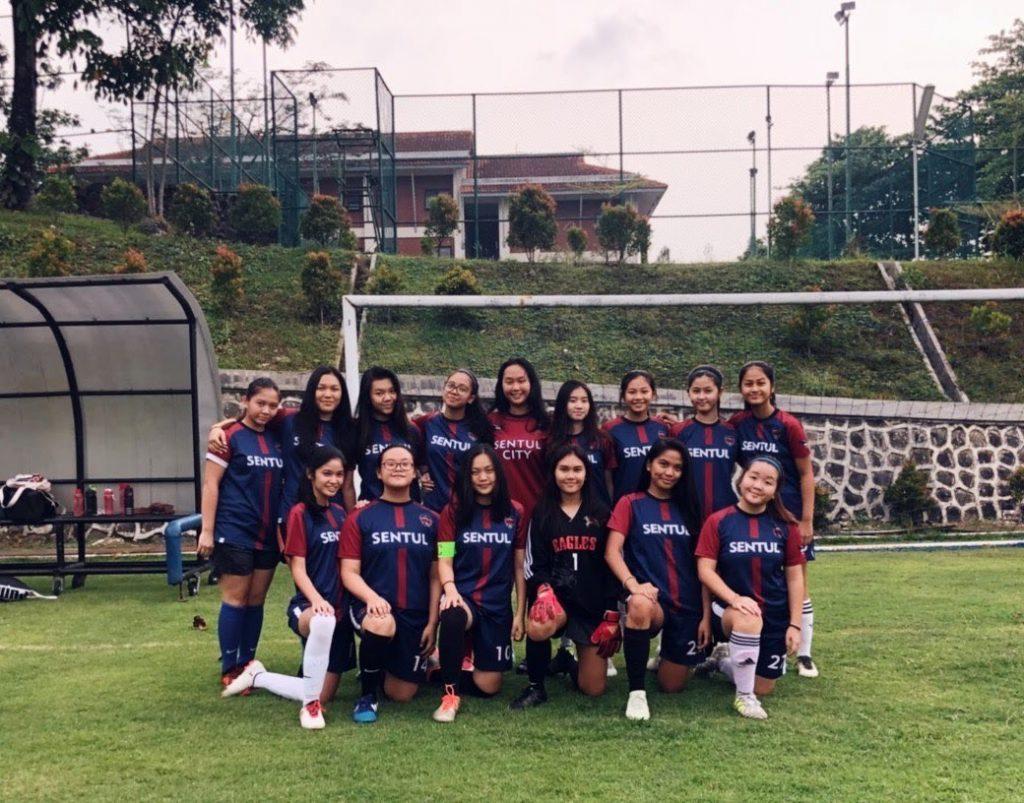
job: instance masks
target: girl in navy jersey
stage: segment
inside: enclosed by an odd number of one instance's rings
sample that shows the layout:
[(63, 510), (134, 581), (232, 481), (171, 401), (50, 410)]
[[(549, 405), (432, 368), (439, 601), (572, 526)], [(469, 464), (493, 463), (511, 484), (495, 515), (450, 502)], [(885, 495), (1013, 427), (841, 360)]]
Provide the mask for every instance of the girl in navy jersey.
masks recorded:
[[(356, 412), (357, 439), (356, 456), (361, 483), (359, 500), (373, 500), (378, 498), (382, 491), (382, 485), (377, 473), (378, 458), (382, 450), (393, 444), (403, 444), (409, 447), (419, 461), (421, 452), (420, 432), (408, 419), (398, 377), (392, 370), (373, 365), (362, 374)], [(412, 498), (417, 500), (421, 497), (418, 482), (414, 482), (411, 489)]]
[(624, 495), (636, 491), (650, 449), (654, 443), (668, 435), (669, 423), (659, 418), (650, 416), (650, 405), (657, 398), (654, 376), (646, 370), (633, 369), (624, 375), (620, 384), (620, 402), (624, 407), (623, 414), (606, 423), (602, 429), (613, 438), (616, 450), (617, 467), (614, 471), (613, 503)]
[(686, 384), (694, 413), (693, 417), (672, 426), (669, 434), (686, 446), (702, 522), (713, 512), (735, 503), (736, 499), (731, 477), (738, 463), (740, 446), (735, 428), (720, 418), (720, 402), (723, 385), (723, 375), (715, 366), (704, 365), (696, 367), (687, 375)]
[(242, 673), (221, 692), (226, 698), (252, 688), (263, 688), (281, 697), (301, 702), (300, 723), (306, 729), (324, 728), (322, 705), (332, 699), (336, 691), (341, 672), (354, 666), (352, 629), (346, 625), (347, 618), (337, 621), (341, 613), (341, 585), (337, 553), (341, 527), (345, 519), (345, 509), (331, 500), (339, 493), (346, 474), (342, 453), (333, 447), (315, 446), (306, 455), (307, 468), (298, 491), (298, 501), (289, 511), (285, 553), (288, 557), (296, 592), (286, 608), (289, 626), (303, 642), (302, 677), (268, 672), (259, 660), (250, 661)]
[[(815, 560), (813, 536), (815, 485), (811, 455), (804, 430), (797, 418), (776, 407), (774, 367), (765, 362), (753, 360), (742, 367), (739, 374), (739, 388), (744, 400), (745, 409), (732, 417), (729, 423), (736, 428), (740, 441), (742, 462), (748, 462), (757, 455), (767, 454), (777, 459), (783, 469), (779, 497), (783, 505), (797, 521), (806, 560)], [(817, 677), (819, 672), (811, 657), (814, 622), (813, 606), (809, 596), (803, 602), (801, 644), (797, 654), (798, 675), (805, 677)], [(803, 572), (805, 591), (807, 587), (807, 572), (805, 562)]]
[(543, 402), (539, 378), (532, 364), (524, 358), (516, 357), (508, 360), (499, 368), (495, 390), (495, 399), (488, 417), (494, 428), (496, 453), (504, 468), (512, 498), (521, 504), (527, 517), (531, 515), (542, 489), (544, 474), (544, 452), (550, 429), (550, 419)]
[(560, 388), (556, 398), (548, 447), (553, 451), (557, 446), (567, 443), (579, 446), (587, 456), (588, 468), (593, 486), (602, 502), (610, 508), (612, 491), (614, 486), (614, 470), (618, 466), (615, 445), (610, 436), (599, 427), (592, 392), (584, 382), (577, 380), (567, 380)]
[(510, 705), (515, 711), (546, 703), (545, 679), (551, 659), (550, 639), (564, 634), (575, 642), (579, 661), (575, 679), (578, 690), (589, 696), (603, 695), (606, 685), (607, 660), (617, 652), (621, 639), (616, 598), (617, 588), (604, 560), (608, 508), (597, 499), (588, 470), (586, 456), (578, 446), (563, 444), (550, 454), (548, 481), (530, 523), (526, 573), (534, 598), (528, 617), (526, 655), (530, 683)]
[(493, 443), (494, 434), (479, 397), (479, 384), (475, 374), (468, 369), (459, 369), (448, 376), (444, 385), (441, 410), (416, 417), (412, 420), (420, 432), (423, 444), (424, 469), (420, 476), (424, 504), (438, 512), (450, 501), (460, 465), (468, 450), (477, 442)]
[(718, 628), (729, 640), (730, 656), (718, 663), (718, 668), (731, 678), (736, 688), (735, 708), (743, 717), (767, 719), (767, 715), (756, 696), (770, 694), (786, 666), (786, 655), (795, 652), (800, 642), (800, 612), (804, 596), (800, 532), (791, 513), (780, 503), (779, 493), (785, 473), (774, 456), (757, 455), (748, 463), (740, 479), (738, 503), (713, 514), (704, 524), (697, 549), (699, 577), (714, 597), (713, 610)]
[(436, 562), (438, 514), (411, 499), (411, 487), (415, 478), (415, 453), (405, 444), (390, 444), (379, 453), (377, 473), (382, 489), (379, 499), (353, 512), (343, 526), (339, 552), (343, 585), (353, 598), (349, 610), (352, 623), (362, 635), (359, 655), (361, 692), (353, 710), (353, 719), (360, 723), (375, 722), (378, 710), (377, 690), (384, 672), (383, 690), (390, 699), (401, 702), (410, 701), (425, 678), (427, 658), (434, 646), (440, 594)]
[(698, 579), (694, 551), (700, 524), (699, 511), (692, 489), (692, 477), (685, 446), (675, 439), (661, 440), (650, 449), (641, 479), (644, 490), (621, 497), (608, 524), (609, 532), (605, 558), (627, 595), (624, 649), (629, 687), (626, 718), (645, 721), (650, 717), (645, 688), (645, 676), (652, 634), (661, 631), (661, 656), (657, 677), (661, 690), (672, 693), (682, 691), (703, 656), (711, 636), (710, 602)]
[(264, 600), (279, 559), (277, 523), (283, 461), (280, 441), (274, 433), (265, 429), (280, 404), (280, 393), (275, 383), (267, 378), (259, 378), (250, 383), (243, 398), (244, 416), (226, 429), (227, 448), (223, 454), (207, 453), (201, 503), (202, 524), (196, 553), (201, 559), (212, 555), (214, 567), (220, 576), (219, 585), (222, 601), (218, 623), (218, 634), (221, 651), (222, 683), (227, 686), (254, 657), (262, 628)]
[[(440, 672), (445, 691), (440, 706), (433, 714), (434, 721), (453, 722), (460, 705), (459, 688), (476, 696), (491, 697), (502, 688), (502, 673), (512, 667), (512, 640), (521, 640), (525, 631), (526, 587), (523, 570), (527, 524), (521, 506), (510, 498), (501, 464), (490, 445), (479, 443), (472, 447), (461, 466), (454, 496), (442, 512), (438, 540), (438, 570), (442, 591), (439, 632)], [(467, 635), (472, 639), (474, 671), (461, 671)], [(516, 590), (516, 611), (511, 610), (512, 586)]]

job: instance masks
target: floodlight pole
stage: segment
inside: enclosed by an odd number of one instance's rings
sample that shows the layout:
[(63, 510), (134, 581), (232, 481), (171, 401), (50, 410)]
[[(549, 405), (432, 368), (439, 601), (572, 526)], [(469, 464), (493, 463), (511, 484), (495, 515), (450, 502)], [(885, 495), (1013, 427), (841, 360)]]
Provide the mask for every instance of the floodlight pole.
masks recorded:
[(831, 112), (830, 91), (833, 83), (838, 74), (829, 72), (826, 77), (826, 108), (827, 130), (826, 160), (827, 168), (827, 215), (828, 255), (830, 260), (834, 259), (833, 205), (833, 182), (832, 167), (833, 155), (831, 145), (832, 134), (831, 129)]
[(916, 122), (917, 110), (917, 85), (912, 84), (912, 106), (915, 119), (915, 125), (912, 135), (911, 147), (912, 163), (913, 221), (913, 228), (914, 260), (920, 260), (920, 225), (919, 192), (918, 145), (918, 134)]
[(749, 169), (750, 185), (750, 235), (748, 251), (752, 259), (756, 257), (756, 177), (757, 173), (756, 158), (756, 132), (752, 131), (746, 136), (751, 146), (752, 163)]
[(238, 166), (237, 135), (235, 111), (235, 14), (234, 1), (232, 0), (230, 7), (229, 46), (229, 103), (230, 137), (231, 170), (230, 174), (232, 183), (231, 190), (235, 190), (238, 185), (237, 164)]
[(852, 175), (851, 152), (851, 101), (849, 33), (851, 12), (855, 7), (855, 3), (844, 2), (836, 16), (837, 19), (844, 29), (845, 55), (845, 96), (846, 118), (845, 179), (845, 219), (846, 241), (848, 245), (853, 236), (851, 218), (851, 197)]
[(313, 163), (312, 186), (314, 195), (319, 194), (318, 163), (318, 147), (316, 122), (317, 104), (318, 102), (315, 93), (310, 92), (308, 97), (312, 110), (312, 127)]

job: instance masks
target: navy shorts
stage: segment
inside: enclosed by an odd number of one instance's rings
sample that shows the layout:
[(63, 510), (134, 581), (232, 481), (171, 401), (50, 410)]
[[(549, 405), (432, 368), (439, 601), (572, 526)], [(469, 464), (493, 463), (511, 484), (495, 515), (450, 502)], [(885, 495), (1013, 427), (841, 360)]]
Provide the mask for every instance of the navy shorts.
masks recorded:
[[(420, 640), (429, 618), (426, 611), (399, 610), (391, 609), (396, 622), (396, 632), (390, 643), (384, 668), (387, 673), (401, 680), (419, 684), (425, 682), (427, 658), (421, 654)], [(366, 613), (365, 604), (359, 603), (351, 606), (349, 610), (350, 620), (356, 632), (361, 632), (363, 619)]]
[(213, 568), (219, 574), (226, 575), (250, 576), (254, 570), (267, 570), (274, 569), (280, 561), (280, 554), (276, 548), (276, 541), (274, 549), (255, 550), (217, 541), (214, 546), (212, 556)]
[(813, 538), (809, 543), (809, 544), (801, 549), (803, 555), (808, 562), (816, 560), (815, 546), (815, 542)]
[(467, 634), (472, 642), (474, 667), (478, 670), (492, 672), (505, 672), (513, 667), (513, 654), (511, 632), (513, 621), (513, 614), (510, 607), (506, 612), (499, 614), (480, 608), (470, 598), (462, 597), (463, 601), (471, 613), (473, 622)]
[(661, 630), (661, 644), (660, 653), (661, 657), (673, 663), (688, 666), (695, 666), (706, 658), (706, 650), (698, 647), (698, 630), (701, 618), (700, 614), (696, 614), (674, 611), (664, 606), (664, 618)]
[[(760, 638), (760, 647), (756, 675), (763, 678), (773, 680), (777, 679), (785, 674), (787, 653), (785, 637), (789, 618), (777, 620), (765, 616), (764, 625)], [(725, 609), (717, 602), (712, 602), (712, 627), (715, 641), (728, 641), (724, 634), (721, 618)]]
[[(351, 622), (347, 616), (338, 616), (332, 640), (327, 671), (333, 673), (338, 674), (355, 669), (356, 663), (354, 633)], [(288, 607), (288, 626), (300, 638), (304, 649), (306, 640), (298, 630), (298, 618), (303, 611), (310, 607), (308, 602), (300, 603), (292, 603)]]

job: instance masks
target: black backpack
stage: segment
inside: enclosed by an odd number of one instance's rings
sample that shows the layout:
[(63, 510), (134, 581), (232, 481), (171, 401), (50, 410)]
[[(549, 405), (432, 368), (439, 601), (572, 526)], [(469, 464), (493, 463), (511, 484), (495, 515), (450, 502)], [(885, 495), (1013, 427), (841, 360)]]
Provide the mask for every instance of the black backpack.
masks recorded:
[(50, 482), (42, 475), (20, 474), (7, 480), (0, 490), (0, 518), (15, 524), (36, 524), (55, 515), (59, 509), (57, 503), (52, 495)]

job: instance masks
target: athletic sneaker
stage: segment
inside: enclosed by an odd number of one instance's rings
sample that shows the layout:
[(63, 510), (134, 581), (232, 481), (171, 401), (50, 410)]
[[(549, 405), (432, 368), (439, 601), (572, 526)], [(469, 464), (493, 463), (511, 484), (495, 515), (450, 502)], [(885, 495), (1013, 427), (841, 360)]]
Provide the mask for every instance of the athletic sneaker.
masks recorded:
[(461, 671), (466, 672), (471, 672), (475, 671), (475, 667), (472, 654), (470, 654), (463, 657)]
[(434, 721), (439, 722), (452, 722), (456, 717), (461, 702), (452, 685), (446, 683), (445, 688), (445, 692), (442, 697), (440, 706), (434, 711), (432, 716)]
[(803, 677), (814, 678), (819, 676), (819, 671), (810, 656), (801, 655), (797, 657), (797, 667), (799, 676)]
[(717, 671), (720, 671), (721, 662), (729, 657), (729, 647), (727, 642), (722, 642), (715, 645), (708, 658), (696, 666), (693, 673), (698, 676), (708, 676)]
[(264, 665), (258, 660), (254, 659), (238, 671), (232, 678), (230, 673), (222, 678), (224, 688), (221, 693), (221, 697), (228, 697), (240, 694), (247, 694), (253, 685), (256, 675), (266, 671)]
[(304, 705), (300, 710), (300, 725), (305, 729), (323, 729), (326, 723), (323, 714), (322, 708), (319, 700), (314, 700)]
[(576, 658), (565, 647), (560, 647), (549, 664), (548, 675), (555, 676), (564, 674), (571, 675), (577, 670), (578, 666)]
[(607, 659), (606, 677), (617, 677), (618, 673), (617, 669), (611, 659)]
[(509, 706), (511, 710), (521, 710), (541, 705), (548, 701), (546, 690), (542, 687), (531, 684), (524, 689), (512, 702)]
[(630, 691), (625, 712), (625, 718), (636, 721), (646, 721), (650, 719), (650, 714), (645, 690)]
[(766, 720), (768, 715), (757, 698), (753, 694), (747, 695), (743, 695), (737, 694), (734, 700), (734, 707), (741, 716), (748, 718), (760, 720)]
[(370, 694), (362, 696), (357, 700), (353, 709), (352, 717), (355, 722), (360, 723), (372, 723), (377, 721), (378, 702), (375, 695)]

